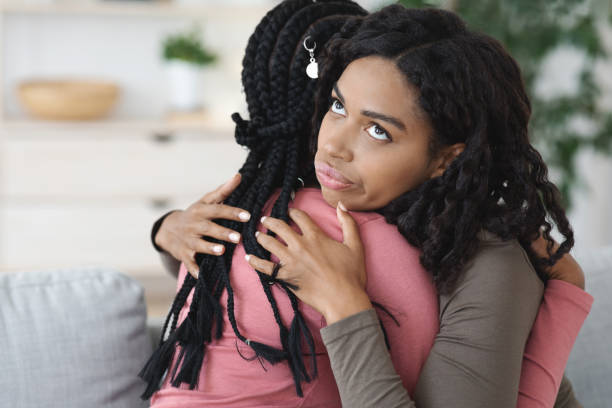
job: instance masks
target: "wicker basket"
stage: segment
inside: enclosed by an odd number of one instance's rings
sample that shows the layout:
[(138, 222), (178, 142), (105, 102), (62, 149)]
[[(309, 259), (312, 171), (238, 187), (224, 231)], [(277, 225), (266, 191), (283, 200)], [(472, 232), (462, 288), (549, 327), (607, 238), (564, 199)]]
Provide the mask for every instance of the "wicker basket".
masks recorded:
[(18, 91), (19, 98), (27, 110), (34, 116), (42, 119), (59, 120), (86, 120), (95, 119), (106, 116), (118, 98), (120, 88), (116, 84), (102, 81), (86, 80), (31, 80), (19, 84)]

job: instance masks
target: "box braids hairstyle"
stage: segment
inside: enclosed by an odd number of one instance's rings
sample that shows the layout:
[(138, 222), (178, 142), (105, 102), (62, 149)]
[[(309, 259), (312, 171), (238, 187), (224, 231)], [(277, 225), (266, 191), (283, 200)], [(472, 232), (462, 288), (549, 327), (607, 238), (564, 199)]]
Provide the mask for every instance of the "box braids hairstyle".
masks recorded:
[[(248, 210), (252, 216), (247, 223), (225, 220), (215, 220), (218, 224), (241, 232), (246, 252), (265, 259), (270, 259), (270, 253), (258, 244), (254, 236), (264, 205), (277, 187), (282, 191), (273, 206), (271, 215), (289, 222), (288, 205), (300, 174), (304, 177), (313, 174), (313, 166), (307, 155), (316, 81), (307, 77), (305, 70), (309, 57), (302, 44), (305, 38), (310, 35), (320, 50), (331, 36), (338, 32), (348, 17), (367, 15), (366, 10), (350, 0), (285, 0), (264, 16), (249, 39), (243, 60), (242, 81), (251, 120), (244, 120), (238, 112), (231, 115), (236, 124), (235, 141), (249, 149), (249, 153), (241, 169), (242, 181), (224, 203)], [(277, 304), (272, 294), (267, 276), (258, 272), (262, 287), (272, 307), (274, 316), (279, 328), (282, 349), (247, 339), (239, 330), (234, 313), (234, 297), (229, 275), (235, 244), (225, 243), (226, 251), (221, 255), (195, 254), (199, 268), (199, 280), (188, 274), (176, 295), (164, 324), (159, 345), (138, 375), (148, 384), (141, 398), (148, 399), (157, 391), (167, 370), (173, 387), (178, 387), (182, 383), (189, 383), (189, 389), (196, 389), (205, 353), (205, 345), (211, 342), (213, 327), (215, 338), (221, 338), (223, 327), (223, 317), (219, 299), (224, 289), (228, 292), (227, 314), (235, 335), (253, 349), (256, 358), (262, 358), (273, 364), (286, 360), (294, 378), (297, 396), (303, 397), (301, 381), (310, 382), (317, 374), (316, 359), (313, 338), (298, 308), (298, 299), (283, 281), (277, 281), (289, 298), (294, 312), (294, 318), (289, 329), (282, 322)], [(308, 346), (313, 364), (312, 376), (307, 372), (301, 347), (303, 339)], [(194, 292), (188, 315), (177, 328), (178, 316), (193, 288)], [(176, 345), (180, 346), (177, 364), (170, 374), (169, 368)]]

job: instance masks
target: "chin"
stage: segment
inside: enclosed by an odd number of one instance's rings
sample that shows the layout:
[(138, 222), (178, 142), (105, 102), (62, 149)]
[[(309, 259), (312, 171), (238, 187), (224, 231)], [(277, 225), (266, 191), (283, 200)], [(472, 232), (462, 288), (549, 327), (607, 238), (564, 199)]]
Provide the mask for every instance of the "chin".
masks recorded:
[(341, 199), (341, 197), (339, 197), (338, 193), (326, 188), (322, 186), (321, 188), (321, 192), (324, 199), (330, 206), (336, 208), (337, 204)]

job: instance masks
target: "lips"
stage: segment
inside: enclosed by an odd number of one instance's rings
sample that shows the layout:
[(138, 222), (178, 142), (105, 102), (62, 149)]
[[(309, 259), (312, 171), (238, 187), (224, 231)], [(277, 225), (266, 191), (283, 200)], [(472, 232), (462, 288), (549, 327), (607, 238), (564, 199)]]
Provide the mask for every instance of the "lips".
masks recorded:
[(316, 171), (319, 181), (324, 185), (329, 188), (336, 189), (341, 189), (346, 188), (353, 184), (353, 183), (337, 170), (326, 163), (322, 162), (315, 162), (315, 167)]

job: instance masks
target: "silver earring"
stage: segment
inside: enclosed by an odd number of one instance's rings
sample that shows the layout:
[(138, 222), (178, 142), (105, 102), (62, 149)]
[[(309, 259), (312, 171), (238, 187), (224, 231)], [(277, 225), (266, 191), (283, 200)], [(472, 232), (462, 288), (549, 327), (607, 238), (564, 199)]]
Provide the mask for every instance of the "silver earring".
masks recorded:
[[(297, 177), (297, 179), (300, 183), (303, 188), (306, 185), (301, 177)], [(295, 190), (296, 189), (292, 190), (290, 194), (291, 200), (292, 202), (295, 198)]]
[(306, 69), (306, 73), (310, 78), (314, 79), (318, 78), (318, 65), (314, 57), (314, 50), (316, 47), (316, 42), (314, 42), (314, 44), (312, 48), (308, 48), (306, 44), (307, 39), (311, 36), (307, 36), (304, 40), (303, 44), (305, 49), (309, 51), (310, 57), (310, 62)]

